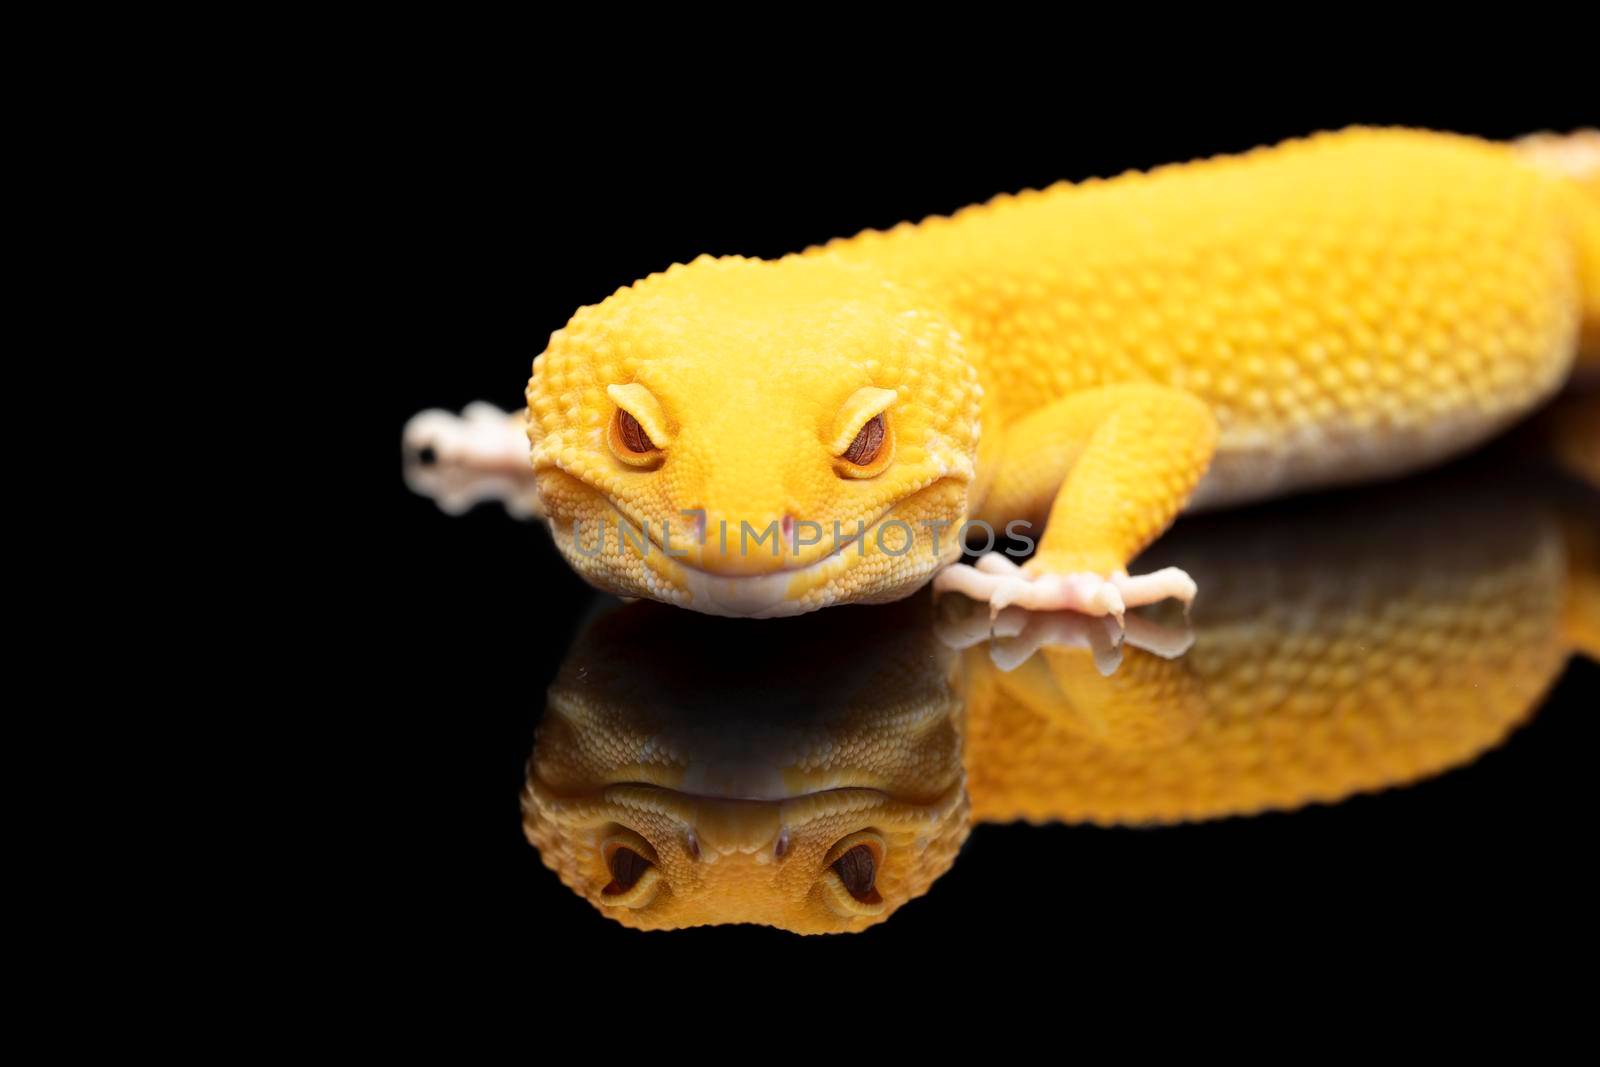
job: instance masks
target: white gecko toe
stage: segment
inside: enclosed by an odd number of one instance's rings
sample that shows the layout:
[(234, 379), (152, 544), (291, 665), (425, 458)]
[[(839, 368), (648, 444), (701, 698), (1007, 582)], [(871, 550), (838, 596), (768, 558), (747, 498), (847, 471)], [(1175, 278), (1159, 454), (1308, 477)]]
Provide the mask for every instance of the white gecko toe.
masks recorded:
[(1145, 575), (1130, 576), (1121, 572), (1105, 576), (1085, 572), (1029, 574), (1004, 555), (992, 552), (980, 557), (975, 566), (952, 564), (935, 577), (934, 587), (937, 592), (956, 592), (989, 604), (993, 616), (1011, 605), (1034, 611), (1072, 611), (1091, 616), (1113, 616), (1121, 622), (1127, 609), (1175, 597), (1188, 606), (1198, 592), (1195, 582), (1182, 570), (1171, 566)]
[(402, 442), (406, 452), (415, 456), (431, 451), (436, 462), (475, 469), (520, 472), (529, 466), (530, 445), (522, 419), (487, 403), (475, 402), (467, 406), (459, 416), (441, 409), (428, 409), (412, 417), (403, 430)]
[[(997, 636), (990, 644), (990, 659), (1004, 674), (1014, 671), (1044, 647), (1089, 649), (1100, 675), (1108, 676), (1115, 672), (1122, 662), (1125, 631), (1106, 615), (1098, 618), (1069, 612), (1044, 613), (1024, 613), (1027, 617), (1025, 624), (1015, 636)], [(1007, 613), (1020, 610), (1012, 607)]]
[(1126, 606), (1133, 607), (1156, 603), (1168, 599), (1175, 599), (1183, 603), (1186, 607), (1192, 603), (1198, 591), (1196, 582), (1184, 571), (1176, 567), (1167, 567), (1150, 573), (1132, 576), (1122, 573), (1113, 575), (1111, 580), (1117, 587)]
[(1175, 626), (1129, 613), (1120, 626), (1110, 616), (1092, 617), (1072, 612), (1031, 612), (1013, 605), (991, 617), (975, 600), (951, 597), (941, 602), (936, 623), (936, 634), (946, 646), (959, 651), (987, 643), (992, 662), (1004, 673), (1017, 669), (1042, 648), (1080, 648), (1090, 650), (1101, 675), (1111, 675), (1120, 666), (1126, 649), (1137, 649), (1167, 660), (1181, 658), (1194, 644), (1194, 633), (1186, 620)]
[(988, 603), (993, 615), (1012, 605), (1034, 611), (1068, 610), (1095, 616), (1113, 615), (1119, 619), (1125, 614), (1125, 603), (1119, 590), (1110, 580), (1091, 574), (1049, 574), (1036, 577), (1028, 576), (1007, 559), (1005, 569), (988, 562), (996, 557), (993, 553), (981, 558), (978, 565), (954, 564), (941, 571), (935, 579), (936, 592), (958, 592), (971, 598)]

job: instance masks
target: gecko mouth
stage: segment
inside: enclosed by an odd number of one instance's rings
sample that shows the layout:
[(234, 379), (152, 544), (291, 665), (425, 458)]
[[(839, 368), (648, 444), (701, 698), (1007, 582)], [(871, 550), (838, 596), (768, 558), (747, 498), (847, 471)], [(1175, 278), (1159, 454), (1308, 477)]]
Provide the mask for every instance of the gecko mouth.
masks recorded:
[[(851, 555), (867, 559), (876, 553), (882, 530), (901, 511), (955, 478), (942, 473), (892, 503), (874, 517), (839, 539), (827, 554), (798, 566), (785, 566), (764, 574), (728, 574), (694, 565), (667, 550), (657, 538), (655, 528), (629, 514), (608, 495), (577, 479), (572, 479), (596, 494), (615, 518), (642, 534), (647, 547), (645, 576), (648, 588), (623, 593), (676, 601), (669, 593), (688, 594), (690, 607), (702, 613), (732, 617), (770, 618), (802, 614), (822, 605), (810, 602), (803, 593), (821, 588), (851, 567)], [(913, 544), (895, 555), (907, 559), (926, 549), (930, 553), (926, 569), (907, 582), (918, 581), (937, 569), (942, 560), (933, 555), (930, 546), (918, 540), (912, 529)], [(565, 541), (572, 536), (570, 526), (558, 533), (558, 540)], [(899, 547), (898, 535), (891, 535), (891, 547)]]
[(799, 602), (789, 600), (789, 591), (797, 582), (806, 587), (816, 578), (833, 570), (842, 570), (848, 566), (846, 551), (865, 552), (857, 543), (866, 541), (895, 510), (891, 507), (878, 517), (860, 534), (853, 534), (821, 558), (801, 566), (784, 568), (767, 574), (739, 575), (721, 574), (690, 565), (680, 560), (672, 560), (683, 590), (689, 593), (695, 608), (703, 612), (740, 617), (770, 617), (801, 613)]
[[(801, 593), (820, 588), (835, 575), (844, 573), (851, 565), (851, 556), (866, 560), (869, 546), (883, 547), (880, 538), (885, 525), (894, 520), (896, 514), (942, 484), (947, 478), (938, 477), (896, 501), (859, 529), (841, 540), (826, 555), (800, 566), (783, 568), (767, 574), (721, 574), (674, 559), (670, 561), (671, 575), (690, 596), (694, 609), (705, 613), (738, 617), (770, 618), (802, 614), (813, 607)], [(940, 562), (930, 547), (917, 542), (913, 531), (912, 542), (900, 556), (929, 549), (927, 572), (937, 569)]]

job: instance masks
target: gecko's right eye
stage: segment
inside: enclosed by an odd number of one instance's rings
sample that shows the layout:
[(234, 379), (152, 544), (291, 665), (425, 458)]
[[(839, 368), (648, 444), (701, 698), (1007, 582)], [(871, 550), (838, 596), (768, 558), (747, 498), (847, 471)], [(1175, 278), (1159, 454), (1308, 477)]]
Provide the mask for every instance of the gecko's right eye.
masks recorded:
[(654, 451), (654, 446), (649, 437), (637, 420), (625, 410), (618, 409), (617, 416), (619, 434), (625, 447), (633, 453), (642, 454)]
[(638, 419), (626, 410), (618, 408), (611, 423), (607, 438), (614, 456), (629, 467), (650, 469), (662, 460), (662, 453)]
[(621, 846), (614, 849), (609, 858), (608, 867), (612, 875), (612, 881), (602, 891), (607, 895), (618, 895), (634, 888), (647, 870), (652, 866), (649, 861), (632, 849), (625, 846)]
[(864, 467), (872, 465), (877, 458), (883, 446), (885, 435), (884, 417), (880, 413), (864, 425), (842, 457), (847, 462)]
[(671, 430), (658, 401), (642, 384), (610, 385), (606, 391), (617, 406), (605, 434), (612, 454), (624, 464), (637, 468), (651, 469), (664, 460), (663, 450), (671, 445)]
[(606, 905), (634, 908), (644, 907), (653, 900), (661, 884), (661, 873), (656, 864), (654, 850), (643, 837), (624, 827), (616, 827), (612, 835), (603, 842), (601, 852), (609, 880), (599, 892)]

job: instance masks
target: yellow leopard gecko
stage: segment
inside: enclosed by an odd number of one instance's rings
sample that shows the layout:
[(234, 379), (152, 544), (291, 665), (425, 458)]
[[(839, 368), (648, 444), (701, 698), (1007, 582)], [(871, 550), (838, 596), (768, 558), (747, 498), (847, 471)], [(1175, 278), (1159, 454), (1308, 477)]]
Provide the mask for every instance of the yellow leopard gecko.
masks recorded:
[[(1021, 194), (774, 260), (704, 257), (645, 278), (576, 313), (534, 361), (523, 414), (423, 412), (406, 427), (406, 445), (449, 462), (534, 469), (538, 506), (571, 566), (601, 589), (717, 614), (766, 617), (903, 597), (929, 581), (991, 603), (1122, 617), (1125, 607), (1195, 594), (1195, 583), (1177, 566), (1130, 577), (1127, 565), (1184, 510), (1398, 475), (1468, 450), (1532, 411), (1581, 370), (1600, 366), (1600, 131), (1541, 136), (1510, 144), (1414, 130), (1353, 128), (1246, 153)], [(959, 565), (962, 546), (1037, 533), (1037, 553), (1022, 567), (998, 550)]]

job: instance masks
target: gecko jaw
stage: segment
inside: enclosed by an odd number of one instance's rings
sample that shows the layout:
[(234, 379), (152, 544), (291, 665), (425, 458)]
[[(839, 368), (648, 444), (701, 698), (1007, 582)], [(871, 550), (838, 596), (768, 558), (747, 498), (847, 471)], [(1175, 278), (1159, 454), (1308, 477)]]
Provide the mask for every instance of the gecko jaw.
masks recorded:
[[(830, 568), (843, 568), (844, 552), (862, 538), (852, 535), (826, 556), (803, 566), (759, 575), (721, 575), (674, 560), (682, 588), (689, 594), (695, 609), (710, 614), (737, 617), (769, 618), (802, 614), (808, 610), (801, 599), (789, 599), (788, 592), (797, 579), (803, 583)], [(889, 515), (887, 511), (869, 527), (874, 530)]]
[[(838, 543), (813, 545), (830, 551), (799, 565), (783, 566), (786, 560), (776, 554), (771, 562), (778, 568), (763, 574), (720, 573), (703, 565), (720, 561), (714, 551), (697, 558), (687, 544), (669, 549), (658, 534), (663, 523), (637, 518), (632, 507), (557, 465), (537, 470), (540, 477), (561, 479), (560, 492), (569, 499), (581, 494), (588, 497), (589, 510), (546, 507), (546, 519), (557, 546), (573, 568), (597, 586), (619, 596), (648, 598), (707, 614), (729, 617), (775, 618), (803, 614), (841, 601), (886, 602), (911, 594), (959, 551), (953, 536), (928, 532), (958, 528), (965, 511), (964, 485), (970, 480), (961, 471), (935, 470), (871, 519), (838, 531)], [(586, 534), (595, 530), (597, 519), (601, 539), (595, 548), (579, 547), (576, 532), (580, 521)], [(547, 501), (556, 495), (541, 481), (541, 499)], [(625, 536), (607, 527), (626, 528)]]
[[(881, 534), (886, 524), (909, 505), (948, 481), (950, 476), (941, 474), (886, 508), (868, 524), (843, 539), (828, 554), (805, 565), (757, 575), (721, 575), (673, 558), (656, 574), (690, 595), (690, 606), (703, 613), (730, 617), (773, 618), (803, 614), (820, 607), (805, 594), (824, 587), (830, 579), (848, 570), (850, 549), (864, 560), (869, 539), (882, 549)], [(926, 574), (908, 583), (907, 593), (924, 583)], [(944, 560), (933, 559), (927, 573), (937, 571)], [(925, 546), (916, 541), (914, 551), (922, 551)]]

